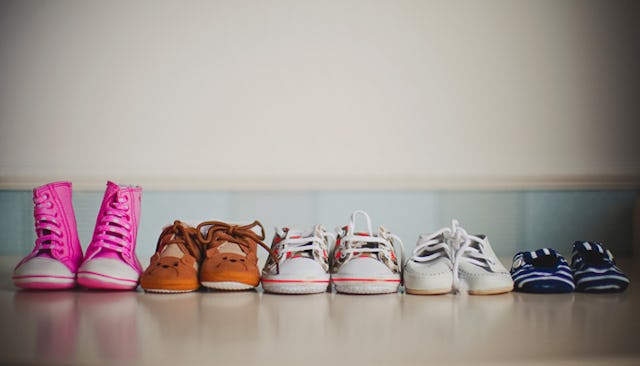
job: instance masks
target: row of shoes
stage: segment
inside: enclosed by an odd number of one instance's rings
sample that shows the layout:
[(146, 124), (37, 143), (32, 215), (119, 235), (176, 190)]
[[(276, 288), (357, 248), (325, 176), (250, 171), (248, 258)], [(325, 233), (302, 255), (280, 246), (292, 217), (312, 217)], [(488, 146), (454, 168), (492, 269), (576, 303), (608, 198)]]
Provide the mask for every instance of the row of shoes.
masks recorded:
[[(324, 293), (332, 284), (337, 292), (353, 294), (377, 294), (398, 292), (403, 274), (406, 291), (412, 294), (442, 294), (463, 289), (472, 294), (496, 294), (512, 291), (513, 282), (509, 273), (495, 256), (486, 237), (469, 235), (455, 220), (451, 228), (445, 228), (433, 234), (421, 236), (411, 258), (403, 265), (404, 249), (400, 238), (383, 227), (374, 232), (369, 215), (359, 209), (352, 214), (347, 225), (338, 227), (334, 234), (317, 224), (308, 232), (286, 227), (277, 227), (270, 248), (264, 244), (264, 229), (258, 221), (246, 225), (232, 224), (216, 221), (207, 221), (194, 226), (178, 221), (163, 230), (150, 265), (141, 277), (141, 286), (146, 292), (173, 293), (196, 291), (200, 286), (220, 290), (240, 290), (253, 288), (261, 284), (266, 292), (290, 294)], [(270, 254), (260, 274), (258, 270), (256, 252), (258, 244), (268, 250)], [(365, 221), (363, 230), (356, 230), (359, 218)]]
[[(369, 215), (361, 210), (353, 212), (348, 223), (329, 233), (322, 225), (315, 225), (309, 232), (287, 227), (277, 227), (270, 247), (264, 243), (265, 229), (259, 221), (248, 223), (228, 223), (220, 221), (207, 221), (196, 224), (177, 221), (162, 230), (149, 266), (143, 271), (135, 251), (141, 199), (141, 188), (108, 183), (97, 219), (93, 237), (84, 256), (79, 242), (72, 202), (71, 182), (55, 182), (34, 189), (34, 219), (37, 238), (33, 250), (15, 267), (13, 281), (19, 287), (33, 289), (65, 289), (79, 285), (87, 288), (120, 290), (135, 289), (139, 284), (146, 292), (175, 293), (195, 291), (202, 287), (220, 290), (246, 290), (261, 285), (266, 292), (293, 294), (318, 293), (334, 287), (337, 292), (356, 294), (396, 293), (403, 281), (407, 294), (426, 295), (465, 291), (471, 294), (486, 295), (505, 293), (514, 289), (532, 292), (562, 292), (575, 283), (580, 291), (603, 292), (624, 290), (629, 281), (615, 264), (612, 254), (599, 243), (576, 242), (571, 272), (563, 257), (549, 248), (516, 254), (510, 273), (498, 260), (486, 236), (469, 234), (455, 219), (450, 226), (429, 234), (421, 234), (411, 256), (405, 259), (403, 244), (399, 237), (383, 227), (373, 230)], [(261, 272), (258, 268), (258, 245), (269, 251), (269, 256)]]
[(599, 242), (575, 241), (572, 248), (572, 262), (570, 266), (562, 255), (552, 248), (544, 248), (533, 251), (525, 251), (514, 254), (511, 272), (515, 285), (515, 291), (535, 293), (565, 293), (574, 291), (596, 293), (620, 292), (625, 290), (629, 284), (629, 279), (616, 264), (612, 252)]

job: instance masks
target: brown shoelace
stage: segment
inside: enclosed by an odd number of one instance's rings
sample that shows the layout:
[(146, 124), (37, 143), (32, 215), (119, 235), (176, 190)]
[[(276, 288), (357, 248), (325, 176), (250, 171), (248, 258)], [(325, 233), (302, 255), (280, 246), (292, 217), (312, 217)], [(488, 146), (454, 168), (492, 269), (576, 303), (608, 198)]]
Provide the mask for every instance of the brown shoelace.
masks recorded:
[(172, 226), (169, 226), (163, 229), (158, 240), (156, 252), (160, 254), (163, 247), (172, 244), (177, 244), (183, 251), (185, 250), (198, 261), (201, 259), (201, 248), (196, 241), (197, 235), (196, 229), (183, 223), (177, 219)]
[[(217, 247), (225, 242), (231, 242), (237, 244), (244, 253), (248, 253), (251, 247), (251, 243), (255, 242), (265, 249), (276, 263), (277, 273), (279, 273), (279, 267), (275, 255), (272, 251), (263, 241), (265, 237), (265, 232), (264, 228), (260, 222), (256, 220), (252, 223), (247, 225), (233, 225), (218, 221), (206, 221), (199, 224), (196, 229), (199, 241), (203, 246), (205, 250)], [(201, 227), (210, 226), (207, 231), (206, 238), (202, 233)], [(257, 226), (261, 228), (261, 235), (259, 235), (251, 229)]]

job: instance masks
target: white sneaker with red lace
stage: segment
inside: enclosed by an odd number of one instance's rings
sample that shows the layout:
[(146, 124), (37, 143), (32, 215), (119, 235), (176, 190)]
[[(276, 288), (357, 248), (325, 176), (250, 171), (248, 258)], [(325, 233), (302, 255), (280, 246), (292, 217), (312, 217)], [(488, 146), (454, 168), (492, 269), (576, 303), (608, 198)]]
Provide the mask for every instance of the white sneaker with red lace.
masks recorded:
[[(337, 229), (336, 245), (332, 254), (331, 280), (335, 287), (337, 292), (355, 294), (377, 294), (397, 292), (401, 281), (401, 258), (397, 258), (395, 245), (399, 243), (402, 255), (403, 247), (399, 237), (380, 227), (377, 234), (373, 233), (370, 219), (366, 212), (359, 210), (354, 212), (348, 225)], [(356, 220), (359, 215), (366, 218), (367, 232), (356, 232), (355, 227)]]
[(325, 228), (317, 224), (310, 232), (305, 233), (301, 231), (288, 228), (276, 228), (271, 248), (276, 258), (270, 256), (266, 263), (262, 272), (262, 287), (267, 292), (289, 294), (308, 294), (326, 292), (330, 281), (328, 258), (328, 249), (332, 240), (332, 234), (328, 233)]

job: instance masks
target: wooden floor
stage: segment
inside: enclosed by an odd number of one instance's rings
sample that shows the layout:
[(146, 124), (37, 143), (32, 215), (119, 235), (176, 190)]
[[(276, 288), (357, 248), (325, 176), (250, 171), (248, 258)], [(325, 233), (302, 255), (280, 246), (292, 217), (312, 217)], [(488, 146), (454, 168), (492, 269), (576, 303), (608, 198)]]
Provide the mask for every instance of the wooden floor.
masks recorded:
[(446, 295), (425, 297), (402, 294), (363, 296), (344, 295), (333, 293), (296, 296), (264, 294), (261, 290), (235, 293), (201, 292), (179, 295), (154, 295), (141, 292), (95, 292), (83, 290), (55, 292), (17, 291), (10, 282), (12, 260), (3, 257), (0, 284), (0, 365), (42, 365), (46, 364), (89, 365), (137, 364), (144, 365), (312, 365), (355, 364), (420, 365), (477, 364), (506, 365), (517, 364), (538, 365), (639, 365), (640, 358), (640, 265), (625, 260), (620, 266), (631, 275), (631, 286), (625, 293), (608, 295), (567, 294), (559, 295), (538, 295), (515, 293), (493, 296)]

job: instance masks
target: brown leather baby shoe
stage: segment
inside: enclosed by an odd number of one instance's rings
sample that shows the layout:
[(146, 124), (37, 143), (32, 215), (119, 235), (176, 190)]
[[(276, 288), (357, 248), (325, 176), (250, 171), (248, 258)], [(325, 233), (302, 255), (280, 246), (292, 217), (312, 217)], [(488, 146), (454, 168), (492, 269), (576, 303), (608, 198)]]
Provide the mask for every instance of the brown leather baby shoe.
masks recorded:
[(156, 252), (152, 257), (149, 267), (142, 274), (140, 282), (142, 288), (147, 292), (166, 293), (177, 293), (194, 291), (199, 288), (198, 271), (202, 256), (202, 250), (197, 241), (197, 234), (196, 229), (180, 221), (176, 220), (173, 225), (164, 228), (158, 240)]
[[(235, 225), (217, 221), (206, 221), (197, 226), (198, 239), (205, 252), (205, 257), (203, 261), (200, 276), (200, 281), (203, 286), (214, 289), (223, 290), (239, 290), (252, 289), (259, 284), (260, 276), (257, 264), (257, 245), (259, 244), (271, 254), (270, 248), (263, 243), (264, 237), (264, 229), (259, 220), (247, 225)], [(260, 234), (253, 230), (259, 228)]]

